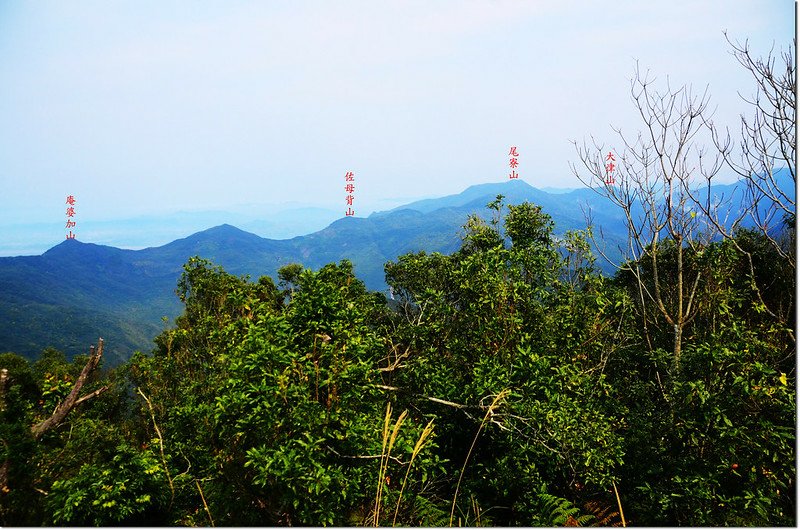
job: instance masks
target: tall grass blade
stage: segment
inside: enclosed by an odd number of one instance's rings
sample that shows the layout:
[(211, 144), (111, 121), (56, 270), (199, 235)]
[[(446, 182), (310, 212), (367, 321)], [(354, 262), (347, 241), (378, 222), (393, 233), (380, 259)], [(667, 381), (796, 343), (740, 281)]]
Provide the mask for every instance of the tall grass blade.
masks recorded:
[(624, 513), (622, 507), (618, 491), (616, 486), (614, 482), (612, 481), (619, 509), (619, 511), (623, 527), (626, 527), (626, 522), (624, 517)]
[(393, 517), (392, 526), (395, 526), (403, 494), (412, 465), (416, 457), (424, 446), (425, 442), (432, 432), (433, 430), (433, 424), (434, 420), (431, 420), (423, 430), (413, 449), (411, 459), (407, 468), (399, 494), (394, 515)]
[(498, 407), (500, 402), (510, 393), (510, 389), (505, 389), (496, 396), (488, 408), (486, 413), (473, 440), (461, 470), (453, 500), (450, 515), (449, 526), (452, 526), (453, 518), (458, 494), (467, 464), (482, 429), (491, 415), (493, 415), (495, 407)]

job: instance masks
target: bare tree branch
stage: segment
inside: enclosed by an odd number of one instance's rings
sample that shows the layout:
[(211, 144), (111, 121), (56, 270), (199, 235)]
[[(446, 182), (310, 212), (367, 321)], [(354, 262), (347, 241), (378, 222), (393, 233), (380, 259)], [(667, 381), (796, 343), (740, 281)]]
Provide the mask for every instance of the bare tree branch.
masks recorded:
[(90, 398), (100, 394), (103, 390), (93, 392), (83, 398), (79, 399), (78, 397), (89, 376), (97, 367), (102, 357), (104, 345), (103, 339), (99, 337), (97, 350), (93, 345), (90, 349), (90, 357), (86, 364), (83, 368), (70, 393), (56, 408), (53, 414), (48, 418), (33, 426), (31, 430), (34, 439), (38, 439), (45, 433), (51, 429), (59, 425), (64, 419), (74, 408), (78, 404)]
[[(737, 218), (731, 223), (726, 222), (728, 212), (716, 205), (712, 206), (709, 200), (698, 205), (711, 220), (722, 236), (732, 240), (736, 230), (746, 218), (769, 240), (773, 247), (793, 270), (796, 266), (793, 250), (774, 233), (775, 226), (785, 220), (792, 221), (796, 211), (796, 85), (796, 73), (792, 46), (780, 53), (780, 60), (771, 49), (766, 58), (754, 57), (746, 40), (743, 44), (731, 40), (726, 32), (725, 36), (737, 61), (749, 72), (756, 83), (756, 94), (751, 98), (739, 96), (752, 107), (753, 116), (740, 115), (740, 141), (734, 142), (728, 129), (721, 130), (709, 119), (706, 124), (711, 132), (714, 143), (724, 160), (725, 165), (742, 178), (746, 208), (743, 216)], [(788, 171), (792, 185), (782, 185), (775, 174), (782, 169)]]
[[(725, 165), (741, 177), (743, 185), (733, 192), (743, 195), (737, 207), (745, 206), (731, 217), (731, 200), (711, 198), (711, 178), (708, 177), (706, 196), (692, 194), (691, 198), (718, 235), (730, 241), (747, 260), (751, 289), (766, 312), (780, 322), (786, 323), (791, 317), (778, 308), (768, 307), (755, 280), (755, 269), (751, 253), (742, 248), (735, 236), (738, 229), (748, 220), (763, 235), (790, 270), (796, 270), (796, 258), (793, 244), (775, 233), (785, 223), (793, 235), (796, 206), (796, 135), (796, 73), (792, 46), (781, 52), (779, 61), (772, 49), (765, 59), (752, 56), (747, 40), (742, 44), (731, 40), (726, 33), (725, 38), (731, 46), (734, 57), (751, 75), (756, 83), (756, 93), (751, 99), (740, 95), (745, 102), (752, 106), (753, 117), (740, 116), (740, 141), (735, 143), (727, 129), (721, 130), (710, 120), (705, 121), (713, 141), (724, 161)], [(781, 184), (776, 174), (782, 168), (790, 173), (791, 185)]]
[[(615, 153), (617, 161), (614, 179), (608, 179), (606, 148), (592, 138), (591, 143), (575, 144), (583, 169), (571, 164), (573, 172), (584, 184), (606, 198), (623, 213), (628, 233), (627, 248), (623, 253), (624, 261), (616, 265), (621, 271), (627, 271), (636, 282), (647, 341), (651, 348), (645, 300), (652, 303), (660, 316), (674, 331), (674, 366), (679, 367), (683, 329), (696, 315), (696, 306), (693, 302), (700, 282), (700, 271), (690, 271), (685, 259), (685, 252), (699, 250), (710, 242), (711, 235), (696, 214), (691, 192), (701, 183), (700, 172), (705, 169), (709, 175), (715, 174), (722, 166), (719, 155), (711, 165), (700, 163), (705, 155), (696, 138), (703, 131), (704, 116), (710, 113), (708, 89), (697, 95), (687, 85), (674, 90), (667, 79), (665, 88), (658, 90), (648, 72), (642, 72), (637, 65), (631, 84), (631, 98), (644, 125), (644, 130), (632, 137), (615, 128), (622, 148), (608, 150), (610, 154)], [(674, 248), (675, 265), (665, 265), (660, 256), (663, 248)], [(672, 242), (671, 247), (665, 247), (663, 240)]]

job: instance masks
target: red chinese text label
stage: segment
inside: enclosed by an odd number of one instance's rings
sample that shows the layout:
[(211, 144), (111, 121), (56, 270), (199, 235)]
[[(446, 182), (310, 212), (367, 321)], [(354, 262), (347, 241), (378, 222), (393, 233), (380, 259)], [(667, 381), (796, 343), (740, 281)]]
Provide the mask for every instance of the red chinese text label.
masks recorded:
[(345, 213), (346, 216), (353, 216), (355, 213), (352, 207), (354, 199), (354, 193), (355, 189), (354, 180), (354, 174), (352, 171), (348, 171), (345, 176), (345, 180), (346, 184), (344, 188), (347, 194), (345, 198), (345, 202), (348, 207)]
[(65, 202), (67, 206), (66, 211), (67, 220), (66, 222), (65, 229), (70, 229), (66, 235), (66, 239), (75, 239), (75, 233), (71, 229), (75, 227), (76, 223), (73, 218), (76, 214), (75, 208), (76, 200), (73, 195), (68, 195)]
[(509, 150), (509, 155), (510, 159), (509, 162), (509, 167), (513, 170), (509, 175), (509, 179), (519, 179), (519, 174), (515, 170), (519, 165), (519, 160), (518, 162), (519, 154), (516, 146), (512, 146)]
[(613, 153), (609, 151), (606, 158), (605, 168), (606, 170), (606, 178), (605, 183), (608, 185), (613, 185), (615, 182), (613, 177), (613, 173), (616, 167), (615, 163), (616, 161), (615, 157)]

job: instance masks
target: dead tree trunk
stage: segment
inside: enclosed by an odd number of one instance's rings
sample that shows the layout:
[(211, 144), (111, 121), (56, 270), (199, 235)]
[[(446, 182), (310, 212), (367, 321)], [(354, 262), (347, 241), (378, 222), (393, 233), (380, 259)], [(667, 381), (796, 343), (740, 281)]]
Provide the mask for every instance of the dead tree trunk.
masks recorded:
[(33, 437), (38, 440), (44, 433), (59, 425), (75, 406), (96, 396), (107, 390), (108, 386), (103, 387), (79, 398), (79, 395), (90, 374), (96, 369), (102, 356), (104, 344), (103, 339), (99, 337), (97, 349), (91, 345), (90, 352), (90, 357), (86, 364), (83, 368), (71, 392), (58, 406), (52, 415), (48, 418), (33, 426), (31, 430)]

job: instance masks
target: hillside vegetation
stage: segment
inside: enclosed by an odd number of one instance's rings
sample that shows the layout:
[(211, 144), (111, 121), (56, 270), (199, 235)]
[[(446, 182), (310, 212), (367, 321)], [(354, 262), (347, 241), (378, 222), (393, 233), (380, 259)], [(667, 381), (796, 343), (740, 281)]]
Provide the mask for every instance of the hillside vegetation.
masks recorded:
[[(133, 251), (68, 239), (39, 256), (0, 258), (0, 321), (9, 324), (0, 328), (0, 344), (4, 350), (16, 352), (32, 361), (45, 347), (55, 347), (71, 356), (93, 341), (100, 329), (107, 340), (106, 362), (116, 365), (128, 360), (135, 351), (150, 351), (153, 337), (164, 329), (164, 319), (170, 322), (182, 312), (174, 289), (184, 264), (191, 256), (202, 255), (236, 275), (275, 276), (282, 266), (296, 262), (314, 270), (346, 258), (353, 264), (355, 274), (372, 290), (388, 293), (383, 264), (405, 253), (422, 251), (449, 254), (459, 249), (461, 228), (471, 214), (487, 218), (484, 206), (501, 193), (508, 204), (535, 203), (553, 218), (557, 237), (563, 237), (566, 230), (587, 228), (583, 210), (591, 211), (600, 244), (616, 262), (621, 258), (617, 247), (625, 245), (625, 218), (610, 201), (588, 189), (557, 195), (545, 193), (520, 180), (473, 186), (460, 194), (412, 203), (392, 211), (373, 214), (367, 218), (345, 218), (316, 233), (287, 240), (269, 240), (228, 225), (220, 225), (162, 246)], [(734, 197), (736, 211), (744, 211), (742, 192), (735, 194), (734, 185), (713, 185), (712, 196)], [(599, 259), (598, 268), (609, 276), (616, 270), (604, 259)], [(789, 176), (779, 172), (779, 183), (792, 190)]]
[[(215, 238), (196, 235), (159, 250), (137, 253), (77, 244), (58, 246), (42, 258), (10, 263), (5, 287), (24, 269), (43, 277), (32, 292), (12, 291), (18, 303), (38, 304), (53, 312), (51, 293), (60, 280), (47, 261), (85, 250), (112, 257), (83, 264), (100, 273), (77, 279), (69, 288), (95, 305), (98, 326), (111, 303), (106, 287), (118, 289), (124, 311), (152, 311), (160, 297), (136, 298), (139, 286), (164, 282), (177, 272), (181, 315), (155, 337), (155, 348), (116, 366), (100, 364), (112, 344), (99, 340), (86, 356), (68, 357), (47, 347), (34, 362), (12, 352), (0, 356), (0, 525), (165, 525), (572, 526), (796, 526), (796, 265), (795, 196), (778, 175), (795, 182), (795, 86), (792, 53), (784, 54), (786, 71), (774, 70), (775, 60), (753, 60), (746, 46), (733, 45), (735, 57), (760, 81), (754, 119), (743, 121), (740, 157), (707, 117), (706, 98), (693, 98), (688, 88), (658, 92), (647, 78), (634, 78), (631, 92), (648, 132), (623, 141), (615, 183), (608, 176), (606, 149), (594, 143), (576, 144), (581, 166), (572, 168), (609, 207), (602, 215), (620, 217), (625, 245), (613, 276), (601, 274), (591, 250), (598, 226), (557, 232), (553, 218), (531, 201), (505, 205), (502, 194), (492, 198), (484, 215), (470, 215), (454, 248), (446, 253), (424, 251), (413, 244), (385, 262), (382, 276), (390, 289), (378, 292), (359, 277), (352, 261), (336, 259), (332, 244), (384, 224), (359, 251), (374, 257), (400, 243), (390, 224), (443, 213), (402, 210), (369, 220), (349, 220), (314, 235), (325, 264), (280, 263), (275, 273), (254, 280), (207, 258), (225, 250), (249, 264), (263, 258), (272, 243), (229, 227), (220, 227)], [(712, 180), (724, 165), (742, 177), (735, 205), (711, 194)], [(692, 159), (700, 129), (709, 130), (719, 155), (714, 163)], [(695, 187), (699, 173), (708, 186)]]
[[(93, 375), (84, 392), (109, 387), (35, 442), (29, 428), (49, 415), (70, 388), (85, 358), (70, 364), (54, 351), (32, 364), (10, 353), (0, 359), (9, 372), (3, 392), (4, 483), (2, 524), (380, 525), (549, 525), (579, 523), (682, 525), (794, 525), (794, 343), (792, 329), (761, 311), (740, 256), (728, 241), (713, 243), (689, 260), (692, 270), (704, 271), (697, 316), (685, 332), (680, 365), (672, 361), (672, 330), (661, 318), (649, 322), (647, 339), (638, 321), (652, 309), (639, 303), (635, 284), (624, 273), (610, 280), (597, 273), (581, 232), (556, 241), (549, 217), (530, 204), (509, 207), (503, 221), (500, 202), (494, 202), (495, 222), (471, 219), (460, 249), (452, 255), (411, 253), (385, 265), (395, 301), (366, 289), (346, 260), (314, 271), (298, 266), (282, 267), (277, 287), (268, 276), (251, 283), (197, 257), (188, 261), (178, 288), (185, 309), (175, 326), (158, 335), (153, 355), (138, 355), (117, 369)], [(791, 306), (791, 272), (777, 265), (762, 295), (766, 304)], [(736, 238), (764, 263), (781, 262), (755, 232), (741, 232)], [(662, 266), (674, 259), (674, 248), (658, 253)]]

